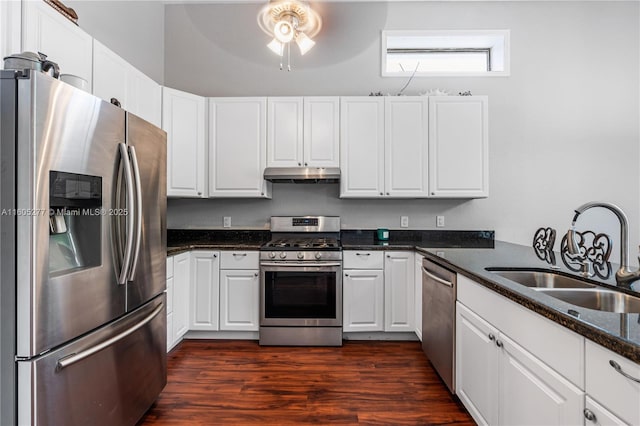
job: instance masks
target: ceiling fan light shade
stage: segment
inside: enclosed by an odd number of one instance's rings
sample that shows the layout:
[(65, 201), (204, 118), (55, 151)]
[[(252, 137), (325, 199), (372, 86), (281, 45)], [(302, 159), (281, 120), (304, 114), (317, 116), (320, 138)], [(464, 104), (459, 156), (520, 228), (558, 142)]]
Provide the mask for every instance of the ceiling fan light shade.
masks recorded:
[(284, 52), (284, 43), (282, 43), (275, 38), (271, 41), (271, 42), (267, 44), (267, 47), (279, 56), (283, 56)]
[(290, 22), (286, 20), (281, 20), (276, 23), (274, 27), (273, 34), (278, 41), (282, 43), (287, 43), (291, 41), (294, 37), (295, 33), (294, 25)]
[(296, 35), (295, 40), (300, 50), (301, 55), (303, 55), (309, 51), (315, 44), (315, 42), (304, 33), (299, 31)]

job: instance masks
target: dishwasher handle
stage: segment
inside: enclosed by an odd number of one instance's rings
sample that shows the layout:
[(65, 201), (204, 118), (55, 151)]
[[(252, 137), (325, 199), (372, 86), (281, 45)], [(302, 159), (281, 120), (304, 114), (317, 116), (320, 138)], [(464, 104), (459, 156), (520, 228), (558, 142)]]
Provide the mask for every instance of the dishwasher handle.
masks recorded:
[(443, 279), (435, 275), (430, 272), (423, 266), (422, 269), (423, 272), (426, 276), (440, 284), (450, 287), (453, 287), (453, 283)]

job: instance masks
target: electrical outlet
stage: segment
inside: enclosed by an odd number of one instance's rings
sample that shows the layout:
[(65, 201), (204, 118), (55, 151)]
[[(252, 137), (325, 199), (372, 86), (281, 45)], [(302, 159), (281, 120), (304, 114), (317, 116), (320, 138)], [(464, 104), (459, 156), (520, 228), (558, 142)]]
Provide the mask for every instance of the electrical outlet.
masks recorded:
[(445, 217), (443, 216), (437, 216), (436, 219), (436, 226), (439, 227), (444, 227), (445, 225)]
[(407, 228), (409, 225), (409, 220), (408, 216), (401, 216), (400, 222), (400, 226), (404, 228)]
[(223, 227), (228, 228), (232, 227), (231, 226), (231, 217), (224, 217), (223, 222)]

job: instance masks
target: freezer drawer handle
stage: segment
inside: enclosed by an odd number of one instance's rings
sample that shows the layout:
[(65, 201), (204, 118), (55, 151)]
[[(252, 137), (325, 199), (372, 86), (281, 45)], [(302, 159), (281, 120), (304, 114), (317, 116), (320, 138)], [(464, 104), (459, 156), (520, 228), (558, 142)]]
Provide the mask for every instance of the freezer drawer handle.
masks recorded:
[(161, 303), (155, 310), (143, 320), (134, 326), (111, 338), (99, 344), (79, 353), (70, 355), (62, 358), (57, 362), (56, 370), (59, 371), (76, 363), (103, 350), (117, 342), (125, 338), (144, 326), (155, 318), (163, 309), (165, 303)]
[(441, 278), (429, 272), (426, 268), (422, 267), (423, 273), (430, 278), (439, 283), (445, 285), (449, 287), (453, 287), (452, 283)]
[(134, 280), (140, 253), (142, 234), (142, 221), (143, 217), (142, 206), (142, 194), (140, 177), (139, 166), (135, 148), (131, 145), (129, 148), (131, 159), (133, 175), (135, 179), (135, 240), (133, 252), (133, 258), (131, 265), (128, 280), (133, 281)]

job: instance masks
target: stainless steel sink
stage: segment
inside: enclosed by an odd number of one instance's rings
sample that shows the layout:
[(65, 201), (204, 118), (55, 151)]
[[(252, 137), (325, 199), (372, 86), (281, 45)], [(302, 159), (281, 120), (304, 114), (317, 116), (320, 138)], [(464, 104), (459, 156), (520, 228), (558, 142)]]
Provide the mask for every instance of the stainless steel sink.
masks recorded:
[(525, 286), (535, 288), (561, 289), (582, 288), (597, 288), (594, 284), (587, 283), (579, 279), (548, 271), (524, 270), (510, 270), (495, 268), (487, 268), (487, 270), (495, 274), (518, 283)]
[(590, 309), (620, 313), (640, 313), (640, 297), (633, 296), (620, 292), (594, 288), (595, 289), (553, 289), (547, 288), (545, 289), (538, 289), (539, 292), (571, 304)]

